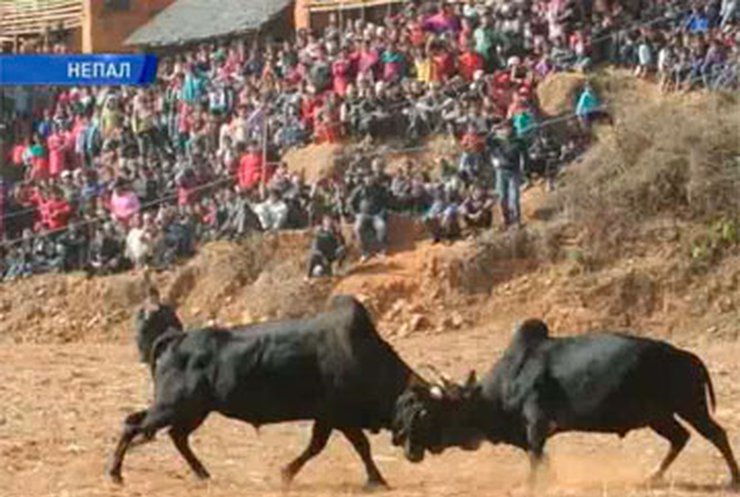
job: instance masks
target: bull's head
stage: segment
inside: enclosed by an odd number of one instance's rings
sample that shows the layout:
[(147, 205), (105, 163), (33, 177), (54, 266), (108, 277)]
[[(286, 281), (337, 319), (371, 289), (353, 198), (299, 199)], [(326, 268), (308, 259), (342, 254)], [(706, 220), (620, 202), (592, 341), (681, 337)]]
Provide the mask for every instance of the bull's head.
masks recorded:
[(397, 446), (403, 445), (406, 458), (413, 463), (422, 461), (427, 450), (436, 455), (451, 447), (457, 447), (467, 450), (475, 450), (479, 447), (483, 437), (473, 420), (478, 409), (480, 398), (480, 387), (475, 376), (475, 372), (471, 372), (466, 382), (461, 385), (452, 382), (444, 377), (439, 384), (429, 385), (416, 384), (409, 387), (397, 400), (393, 426), (393, 444)]
[(158, 292), (152, 288), (149, 293), (146, 301), (144, 305), (139, 311), (136, 318), (136, 341), (141, 361), (145, 363), (152, 363), (155, 355), (154, 346), (158, 339), (170, 330), (182, 331), (182, 325), (172, 309), (161, 305)]

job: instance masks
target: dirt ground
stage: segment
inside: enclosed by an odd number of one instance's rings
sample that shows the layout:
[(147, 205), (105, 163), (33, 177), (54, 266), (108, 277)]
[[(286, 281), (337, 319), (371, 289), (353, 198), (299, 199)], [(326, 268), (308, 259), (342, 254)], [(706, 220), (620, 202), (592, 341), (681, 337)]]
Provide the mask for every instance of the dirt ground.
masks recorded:
[[(133, 344), (75, 344), (47, 345), (13, 344), (0, 349), (0, 484), (2, 497), (168, 496), (339, 496), (359, 494), (365, 477), (360, 462), (340, 435), (334, 435), (325, 452), (308, 464), (290, 489), (283, 489), (278, 476), (280, 467), (305, 448), (309, 431), (306, 423), (265, 426), (257, 433), (250, 426), (214, 415), (193, 436), (194, 449), (214, 476), (209, 483), (196, 482), (166, 436), (161, 433), (155, 443), (131, 451), (124, 467), (125, 486), (117, 488), (104, 478), (104, 469), (125, 414), (145, 406), (150, 396), (150, 381), (144, 367), (137, 363)], [(666, 487), (647, 488), (640, 483), (662, 456), (667, 446), (649, 431), (634, 432), (621, 441), (615, 436), (562, 435), (547, 446), (551, 457), (551, 479), (535, 495), (579, 497), (604, 496), (721, 496), (728, 477), (726, 468), (713, 447), (695, 435), (669, 475)], [(486, 446), (474, 453), (451, 450), (415, 466), (405, 461), (399, 449), (391, 446), (388, 432), (371, 438), (376, 462), (394, 489), (383, 495), (429, 497), (526, 495), (527, 456), (504, 446)], [(413, 366), (429, 361), (460, 378), (470, 366), (484, 370), (497, 356), (506, 340), (511, 323), (504, 321), (450, 334), (394, 339), (394, 345)], [(740, 385), (736, 371), (740, 342), (700, 344), (692, 348), (704, 358), (712, 373), (718, 397), (717, 419), (729, 430), (732, 445), (740, 451)]]

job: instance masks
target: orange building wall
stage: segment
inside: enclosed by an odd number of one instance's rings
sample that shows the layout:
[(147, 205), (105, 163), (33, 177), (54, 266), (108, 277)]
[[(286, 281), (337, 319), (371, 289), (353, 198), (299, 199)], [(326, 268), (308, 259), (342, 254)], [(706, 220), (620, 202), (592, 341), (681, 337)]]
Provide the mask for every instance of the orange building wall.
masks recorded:
[(303, 29), (310, 28), (310, 15), (308, 7), (311, 0), (296, 0), (295, 5), (294, 17), (295, 25), (295, 29)]
[(124, 41), (138, 28), (142, 26), (175, 0), (131, 0), (129, 9), (125, 11), (107, 10), (104, 4), (104, 0), (84, 0), (84, 7), (82, 37), (82, 50), (87, 53), (105, 53), (130, 52), (135, 48), (123, 46)]

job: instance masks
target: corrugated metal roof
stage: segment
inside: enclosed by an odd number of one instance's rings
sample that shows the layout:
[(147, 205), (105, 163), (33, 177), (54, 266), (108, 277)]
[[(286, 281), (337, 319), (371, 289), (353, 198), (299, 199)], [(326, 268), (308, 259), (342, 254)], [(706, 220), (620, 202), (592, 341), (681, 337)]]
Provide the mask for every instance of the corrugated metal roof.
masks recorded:
[(177, 0), (148, 23), (136, 31), (126, 40), (125, 45), (144, 45), (157, 46), (172, 45), (218, 37), (257, 29), (292, 4), (294, 0)]
[(8, 37), (18, 35), (39, 34), (43, 32), (45, 28), (55, 29), (59, 27), (70, 29), (80, 27), (82, 23), (83, 9), (83, 0), (0, 0), (0, 35)]

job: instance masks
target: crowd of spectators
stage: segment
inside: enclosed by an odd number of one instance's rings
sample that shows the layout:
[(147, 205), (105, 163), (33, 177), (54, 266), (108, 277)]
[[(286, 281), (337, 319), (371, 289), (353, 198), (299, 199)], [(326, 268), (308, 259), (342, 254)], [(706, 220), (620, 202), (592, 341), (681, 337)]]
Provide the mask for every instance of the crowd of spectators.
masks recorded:
[[(393, 210), (421, 217), (436, 242), (464, 237), (464, 230), (492, 226), (494, 205), (500, 206), (504, 227), (520, 225), (519, 192), (529, 176), (540, 174), (552, 185), (559, 169), (583, 150), (583, 140), (555, 142), (538, 109), (535, 86), (553, 71), (585, 71), (602, 62), (632, 68), (638, 77), (655, 79), (666, 91), (731, 88), (738, 86), (737, 0), (687, 2), (676, 0), (623, 3), (567, 0), (531, 0), (496, 2), (470, 0), (462, 2), (410, 1), (381, 25), (352, 20), (341, 27), (334, 16), (321, 34), (300, 30), (293, 40), (278, 43), (239, 39), (204, 44), (162, 59), (157, 84), (147, 88), (79, 88), (47, 90), (48, 104), (39, 110), (21, 91), (5, 127), (12, 141), (0, 185), (0, 273), (11, 279), (41, 272), (79, 270), (102, 274), (140, 266), (164, 267), (194, 251), (204, 241), (245, 236), (252, 232), (319, 226), (311, 251), (308, 275), (331, 274), (333, 264), (347, 253), (336, 220), (352, 218), (363, 258), (387, 251), (387, 214)], [(412, 160), (398, 171), (386, 172), (383, 158), (362, 152), (340, 175), (308, 184), (279, 160), (286, 150), (312, 142), (377, 141), (404, 135), (413, 146), (426, 136), (442, 133), (455, 137), (462, 151), (458, 164), (445, 164), (442, 178), (431, 178)], [(604, 112), (593, 89), (586, 85), (573, 109), (583, 129)]]

